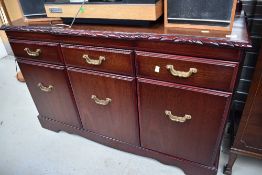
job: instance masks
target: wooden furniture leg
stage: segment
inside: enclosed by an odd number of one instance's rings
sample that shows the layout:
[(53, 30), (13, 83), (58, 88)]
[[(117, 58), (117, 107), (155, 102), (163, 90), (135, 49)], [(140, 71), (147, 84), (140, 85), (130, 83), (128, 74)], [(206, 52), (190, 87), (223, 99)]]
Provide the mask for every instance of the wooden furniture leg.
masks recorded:
[(230, 152), (228, 163), (225, 165), (223, 172), (225, 175), (231, 175), (232, 173), (232, 168), (237, 158), (237, 154)]
[(21, 72), (20, 70), (19, 73), (18, 71), (16, 77), (18, 81), (23, 82), (25, 82), (25, 80)]

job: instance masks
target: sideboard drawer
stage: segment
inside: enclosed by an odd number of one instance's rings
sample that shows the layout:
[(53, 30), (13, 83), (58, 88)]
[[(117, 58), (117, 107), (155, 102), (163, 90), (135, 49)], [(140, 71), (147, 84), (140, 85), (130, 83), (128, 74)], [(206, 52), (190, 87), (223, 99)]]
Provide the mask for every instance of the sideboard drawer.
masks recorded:
[(186, 86), (170, 83), (162, 82), (154, 80), (139, 78), (138, 82), (139, 104), (140, 137), (142, 147), (161, 152), (173, 156), (185, 159), (207, 165), (211, 165), (216, 158), (216, 151), (218, 147), (223, 128), (227, 115), (227, 111), (230, 104), (231, 93), (227, 93), (211, 90)]
[(126, 75), (134, 75), (134, 57), (131, 50), (114, 49), (110, 48), (94, 47), (89, 46), (69, 45), (63, 44), (62, 49), (66, 64), (72, 66), (76, 66), (90, 69), (103, 71), (107, 72), (118, 73)]
[(105, 136), (123, 141), (135, 145), (139, 145), (139, 132), (137, 110), (136, 83), (135, 78), (97, 72), (72, 68), (69, 68), (69, 76), (73, 91), (79, 111), (82, 123), (84, 128)]
[(27, 58), (33, 60), (58, 63), (63, 63), (63, 60), (59, 54), (59, 44), (57, 43), (46, 42), (38, 41), (34, 41), (18, 40), (10, 39), (10, 44), (16, 57)]
[(137, 51), (136, 53), (136, 57), (137, 73), (139, 77), (142, 77), (155, 79), (196, 86), (215, 89), (219, 90), (232, 91), (234, 87), (234, 81), (236, 77), (238, 68), (238, 63), (234, 62), (215, 60), (193, 57), (180, 56), (176, 55), (163, 54), (147, 52)]
[(33, 99), (40, 115), (40, 116), (55, 120), (72, 126), (81, 127), (81, 123), (78, 114), (77, 110), (72, 97), (72, 93), (69, 87), (69, 82), (65, 68), (61, 66), (45, 64), (41, 63), (18, 60), (19, 66), (25, 79), (30, 92)]

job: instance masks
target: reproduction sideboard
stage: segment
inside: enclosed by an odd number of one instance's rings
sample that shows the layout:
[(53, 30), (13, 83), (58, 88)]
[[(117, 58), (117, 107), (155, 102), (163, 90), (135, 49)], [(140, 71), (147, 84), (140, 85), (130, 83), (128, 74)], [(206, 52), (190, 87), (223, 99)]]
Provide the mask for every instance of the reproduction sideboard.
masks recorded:
[(124, 151), (156, 159), (161, 162), (179, 167), (188, 175), (216, 175), (218, 165), (221, 140), (231, 103), (231, 97), (237, 81), (245, 50), (251, 46), (247, 32), (244, 17), (237, 17), (231, 35), (222, 34), (217, 32), (210, 33), (186, 30), (165, 29), (162, 24), (156, 24), (150, 27), (130, 27), (95, 25), (76, 25), (72, 28), (68, 28), (56, 26), (30, 26), (23, 23), (10, 26), (2, 26), (1, 30), (5, 30), (29, 90), (39, 113), (38, 117), (42, 127), (57, 132), (61, 130), (79, 135), (102, 144)]

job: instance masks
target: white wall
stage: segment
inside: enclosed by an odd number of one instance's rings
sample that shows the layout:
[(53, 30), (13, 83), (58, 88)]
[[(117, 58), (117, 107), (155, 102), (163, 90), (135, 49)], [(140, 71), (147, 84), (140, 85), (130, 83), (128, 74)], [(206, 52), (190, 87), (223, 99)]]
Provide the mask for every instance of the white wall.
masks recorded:
[(1, 43), (3, 43), (4, 46), (6, 51), (9, 55), (13, 55), (13, 54), (10, 44), (6, 35), (4, 31), (0, 31), (0, 35)]
[(0, 39), (0, 58), (2, 58), (6, 56), (7, 56), (7, 52), (5, 48), (4, 44), (1, 38)]

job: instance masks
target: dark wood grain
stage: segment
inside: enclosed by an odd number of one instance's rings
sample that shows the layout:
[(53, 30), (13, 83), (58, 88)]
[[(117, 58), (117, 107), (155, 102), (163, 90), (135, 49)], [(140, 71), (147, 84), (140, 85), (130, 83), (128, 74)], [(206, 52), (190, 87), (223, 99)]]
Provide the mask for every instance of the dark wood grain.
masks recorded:
[[(17, 57), (26, 58), (33, 60), (40, 61), (58, 63), (63, 64), (63, 59), (59, 54), (59, 45), (58, 43), (37, 41), (19, 40), (11, 39), (9, 41), (15, 56)], [(34, 52), (38, 49), (41, 49), (39, 56), (35, 57), (28, 55), (26, 51), (23, 49), (27, 48), (31, 49), (29, 50)]]
[[(66, 45), (64, 44), (60, 47), (62, 47), (62, 51), (65, 59), (66, 65), (71, 66), (83, 67), (84, 68), (109, 72), (117, 73), (127, 75), (133, 75), (134, 77), (134, 56), (133, 51), (129, 50), (116, 49), (108, 48), (97, 47), (74, 45)], [(83, 58), (83, 57), (83, 55), (88, 55), (91, 59), (98, 60), (100, 56), (106, 57), (105, 58), (101, 65), (91, 65), (85, 62), (87, 61)]]
[(249, 90), (249, 93), (240, 122), (238, 130), (232, 147), (230, 152), (231, 152), (228, 163), (225, 167), (225, 173), (228, 175), (232, 175), (232, 168), (236, 159), (238, 154), (241, 155), (253, 157), (257, 158), (262, 159), (262, 107), (261, 109), (262, 103), (262, 47), (261, 47), (256, 67), (251, 86)]
[[(141, 145), (146, 148), (158, 151), (163, 153), (208, 165), (212, 165), (216, 157), (216, 151), (214, 145), (218, 145), (217, 138), (220, 134), (219, 132), (221, 125), (223, 125), (227, 116), (226, 111), (227, 111), (226, 106), (229, 106), (231, 94), (227, 93), (212, 91), (205, 89), (200, 89), (193, 87), (188, 87), (174, 84), (166, 83), (144, 79), (139, 79), (138, 83), (139, 97), (139, 111), (140, 127)], [(192, 119), (182, 123), (171, 121), (165, 114), (165, 110), (171, 111), (173, 115), (181, 116), (182, 117), (186, 114), (191, 115)]]
[[(65, 123), (72, 126), (81, 127), (81, 122), (80, 122), (77, 110), (72, 99), (72, 95), (68, 85), (68, 80), (64, 66), (57, 66), (37, 63), (25, 61), (20, 59), (18, 60), (19, 66), (22, 72), (25, 79), (30, 92), (32, 96), (38, 111), (40, 115), (49, 118)], [(41, 83), (46, 86), (52, 85), (55, 88), (50, 92), (42, 92), (38, 86), (38, 83)]]
[[(78, 70), (73, 68), (69, 68), (69, 74), (70, 80), (82, 122), (85, 129), (93, 131), (97, 133), (129, 143), (135, 145), (139, 145), (139, 135), (137, 109), (136, 87), (136, 83), (135, 78), (118, 76), (116, 75), (99, 73), (90, 71)], [(109, 97), (112, 101), (108, 105), (104, 106), (96, 104), (92, 98), (91, 100), (91, 95), (96, 95), (99, 99), (104, 100)]]
[[(222, 61), (206, 59), (193, 57), (189, 57), (174, 55), (163, 54), (147, 52), (136, 51), (136, 57), (137, 75), (141, 77), (149, 78), (178, 83), (197, 86), (202, 87), (215, 89), (227, 91), (233, 91), (234, 85), (234, 81), (236, 77), (238, 69), (238, 63), (234, 62)], [(188, 78), (174, 77), (169, 71), (166, 67), (168, 65), (173, 65), (176, 70), (186, 72), (191, 68), (196, 68), (197, 72)], [(156, 66), (160, 67), (159, 72), (155, 71)], [(223, 75), (219, 74), (223, 71)]]

